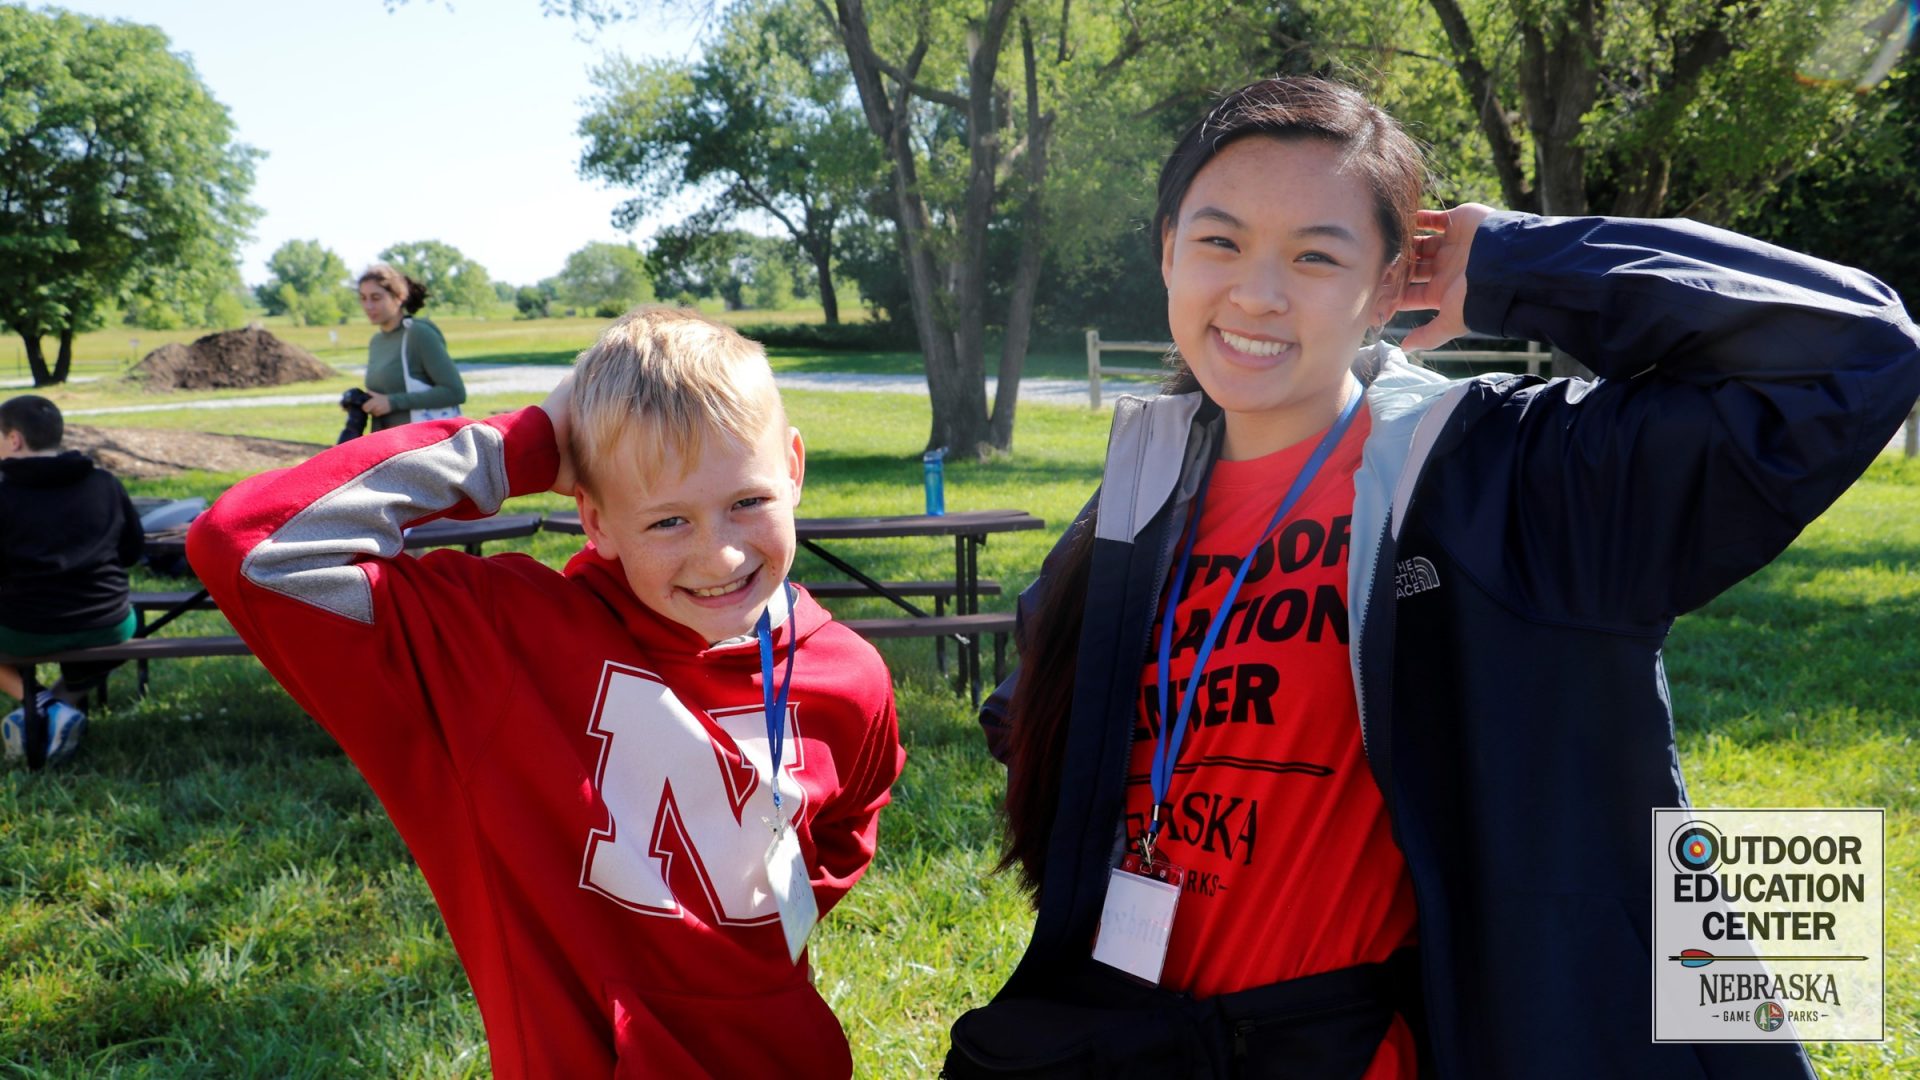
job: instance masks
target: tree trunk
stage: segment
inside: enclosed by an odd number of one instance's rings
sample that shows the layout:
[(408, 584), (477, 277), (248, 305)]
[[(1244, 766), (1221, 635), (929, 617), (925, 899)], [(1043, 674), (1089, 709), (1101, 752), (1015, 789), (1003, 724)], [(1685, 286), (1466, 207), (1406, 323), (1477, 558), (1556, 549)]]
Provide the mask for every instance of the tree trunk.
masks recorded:
[[(1656, 217), (1664, 212), (1671, 178), (1673, 131), (1700, 94), (1705, 73), (1732, 54), (1733, 46), (1726, 27), (1716, 23), (1700, 28), (1678, 45), (1672, 72), (1658, 85), (1658, 96), (1646, 113), (1648, 130), (1642, 148), (1622, 171), (1626, 174), (1612, 211), (1617, 216)], [(1732, 18), (1732, 9), (1725, 9), (1720, 18)]]
[(830, 326), (840, 324), (837, 297), (833, 281), (829, 243), (826, 251), (814, 253), (813, 260), (816, 273), (817, 287), (823, 310), (825, 323)]
[(1529, 25), (1522, 27), (1522, 56), (1519, 80), (1536, 154), (1536, 184), (1543, 214), (1564, 216), (1586, 214), (1585, 148), (1579, 142), (1585, 116), (1597, 99), (1602, 38), (1595, 16), (1595, 0), (1574, 0), (1570, 19), (1546, 25)]
[(999, 366), (997, 387), (989, 423), (992, 445), (1000, 451), (1011, 451), (1019, 384), (1030, 339), (1032, 315), (1041, 262), (1040, 247), (1044, 223), (1042, 194), (1046, 168), (1047, 145), (1052, 115), (1042, 116), (1039, 107), (1033, 39), (1026, 18), (1021, 18), (1021, 42), (1024, 63), (1028, 146), (1024, 164), (1027, 181), (1021, 244), (1008, 307), (1006, 330)]
[[(1564, 20), (1556, 16), (1549, 25), (1532, 24), (1522, 27), (1522, 54), (1519, 81), (1536, 154), (1536, 184), (1542, 214), (1573, 217), (1587, 213), (1585, 151), (1579, 141), (1584, 117), (1598, 97), (1602, 34), (1596, 19), (1595, 0), (1575, 0)], [(1553, 349), (1552, 374), (1557, 377), (1592, 377), (1592, 372), (1567, 353)]]
[[(964, 278), (953, 283), (957, 312), (943, 304), (939, 278), (927, 240), (933, 226), (920, 189), (910, 134), (914, 81), (929, 45), (923, 36), (898, 72), (898, 92), (890, 99), (882, 82), (881, 62), (873, 49), (862, 0), (837, 0), (834, 17), (871, 130), (882, 140), (892, 158), (897, 236), (927, 377), (933, 419), (926, 448), (946, 447), (952, 455), (977, 456), (990, 442), (983, 369), (983, 320), (984, 266), (973, 294), (972, 327), (965, 312), (969, 300), (964, 280), (967, 259), (954, 267)], [(976, 129), (969, 132), (970, 141), (992, 136)], [(967, 243), (966, 227), (969, 216), (962, 221), (962, 243)], [(1012, 0), (999, 0), (1008, 9)], [(990, 83), (982, 92), (992, 94)]]
[[(1000, 139), (1005, 119), (997, 105), (996, 81), (999, 56), (1015, 0), (993, 0), (985, 19), (969, 33), (967, 124), (969, 175), (958, 224), (960, 256), (955, 264), (955, 375), (965, 393), (952, 395), (953, 406), (965, 410), (964, 418), (956, 417), (954, 427), (964, 426), (968, 442), (947, 444), (951, 450), (979, 458), (991, 448), (1006, 448), (994, 435), (988, 412), (985, 385), (987, 238), (996, 200), (996, 177), (1000, 162)], [(1010, 340), (1017, 332), (1010, 323), (1006, 330)], [(1023, 340), (1027, 330), (1017, 331)]]
[[(896, 223), (928, 384), (933, 419), (926, 449), (946, 447), (952, 455), (976, 455), (987, 434), (984, 392), (977, 365), (971, 387), (963, 377), (951, 319), (941, 303), (939, 279), (928, 244), (929, 214), (919, 192), (917, 170), (904, 119), (897, 126), (892, 148), (895, 155)], [(903, 90), (901, 116), (905, 115), (906, 98)]]
[(1538, 212), (1538, 191), (1528, 184), (1524, 172), (1523, 151), (1508, 119), (1508, 111), (1500, 101), (1491, 75), (1478, 55), (1478, 48), (1466, 17), (1455, 0), (1430, 0), (1430, 4), (1446, 31), (1460, 76), (1470, 101), (1476, 104), (1477, 120), (1489, 146), (1506, 205), (1513, 210)]
[(26, 356), (33, 379), (33, 386), (37, 388), (53, 384), (54, 380), (46, 362), (41, 335), (37, 332), (28, 333), (24, 332), (20, 335), (24, 343)]
[(70, 323), (61, 328), (56, 363), (51, 381), (56, 384), (64, 384), (68, 379), (71, 367), (74, 330)]
[(1662, 150), (1648, 149), (1640, 154), (1621, 184), (1611, 211), (1614, 215), (1628, 217), (1657, 217), (1666, 202), (1670, 182), (1671, 156)]

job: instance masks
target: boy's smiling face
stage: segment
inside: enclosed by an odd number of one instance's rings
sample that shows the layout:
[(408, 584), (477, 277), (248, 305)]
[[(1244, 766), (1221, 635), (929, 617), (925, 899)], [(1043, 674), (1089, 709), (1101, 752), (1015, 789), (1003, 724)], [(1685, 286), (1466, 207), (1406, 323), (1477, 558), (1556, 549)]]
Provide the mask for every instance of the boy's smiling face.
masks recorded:
[(659, 614), (694, 630), (710, 643), (748, 634), (787, 574), (795, 553), (794, 511), (799, 501), (804, 473), (804, 447), (799, 434), (777, 409), (753, 445), (737, 445), (719, 433), (705, 439), (691, 461), (662, 460), (643, 471), (634, 457), (635, 440), (622, 439), (619, 459), (599, 469), (598, 495), (580, 491), (578, 501), (584, 530), (602, 556), (619, 559), (635, 597)]

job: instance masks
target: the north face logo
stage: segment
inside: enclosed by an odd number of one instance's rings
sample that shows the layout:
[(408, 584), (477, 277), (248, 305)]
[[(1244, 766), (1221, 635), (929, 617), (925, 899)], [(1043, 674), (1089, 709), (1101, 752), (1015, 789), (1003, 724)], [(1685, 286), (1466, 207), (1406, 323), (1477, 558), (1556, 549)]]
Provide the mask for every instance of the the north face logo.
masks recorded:
[(1405, 599), (1419, 593), (1438, 588), (1441, 584), (1437, 571), (1431, 562), (1422, 556), (1399, 562), (1396, 567), (1395, 593), (1396, 599)]

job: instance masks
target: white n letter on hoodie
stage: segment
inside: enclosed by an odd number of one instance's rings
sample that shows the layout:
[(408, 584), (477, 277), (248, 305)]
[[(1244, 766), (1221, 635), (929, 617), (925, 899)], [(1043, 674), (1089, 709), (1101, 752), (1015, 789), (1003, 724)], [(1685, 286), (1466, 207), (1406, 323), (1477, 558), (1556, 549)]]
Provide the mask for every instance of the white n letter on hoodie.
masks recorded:
[[(747, 925), (776, 921), (779, 913), (767, 883), (764, 856), (771, 842), (772, 800), (763, 787), (771, 766), (764, 711), (756, 708), (710, 714), (738, 752), (732, 755), (692, 711), (653, 673), (608, 663), (588, 731), (603, 740), (596, 782), (610, 816), (609, 828), (589, 834), (580, 883), (634, 911), (676, 918), (684, 912), (669, 883), (676, 859), (685, 858), (705, 895), (703, 916), (723, 925)], [(780, 785), (783, 815), (802, 821), (806, 794), (791, 775), (804, 767), (794, 708), (788, 707)]]

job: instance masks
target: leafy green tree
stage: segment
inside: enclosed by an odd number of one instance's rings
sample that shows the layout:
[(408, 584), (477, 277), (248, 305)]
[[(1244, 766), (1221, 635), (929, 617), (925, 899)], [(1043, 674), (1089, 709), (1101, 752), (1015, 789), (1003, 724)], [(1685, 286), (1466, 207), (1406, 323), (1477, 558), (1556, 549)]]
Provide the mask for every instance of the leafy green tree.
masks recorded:
[[(1030, 0), (943, 0), (869, 8), (860, 0), (815, 3), (840, 36), (870, 129), (888, 153), (891, 185), (888, 194), (905, 281), (926, 366), (934, 419), (929, 442), (966, 454), (1011, 448), (1017, 398), (1044, 260), (1070, 258), (1073, 251), (1111, 250), (1113, 232), (1135, 225), (1140, 194), (1100, 200), (1100, 169), (1128, 193), (1153, 191), (1151, 166), (1167, 152), (1164, 140), (1141, 150), (1159, 117), (1192, 113), (1219, 87), (1234, 85), (1267, 66), (1297, 16), (1294, 5), (1101, 2), (1053, 5)], [(984, 382), (989, 326), (999, 326), (998, 391), (988, 412)], [(1060, 185), (1055, 161), (1072, 163), (1077, 185)], [(1106, 165), (1097, 164), (1106, 144), (1099, 132), (1118, 136)], [(1080, 230), (1061, 230), (1069, 209), (1082, 217)]]
[[(155, 28), (59, 12), (0, 5), (0, 323), (22, 337), (36, 386), (64, 382), (70, 373), (73, 335), (97, 324), (105, 309), (143, 295), (150, 301), (187, 279), (212, 279), (222, 263), (231, 269), (235, 249), (258, 211), (246, 201), (257, 152), (233, 142), (233, 125), (225, 107), (212, 98), (187, 60), (170, 52), (166, 36)], [(58, 337), (57, 358), (49, 365), (41, 341), (49, 333)]]
[[(842, 112), (854, 101), (881, 156), (884, 182), (867, 202), (868, 217), (887, 217), (895, 252), (891, 278), (857, 223), (862, 293), (877, 304), (896, 283), (914, 319), (933, 405), (930, 443), (971, 454), (1010, 447), (1021, 374), (1033, 326), (1038, 286), (1047, 260), (1098, 251), (1111, 278), (1121, 258), (1138, 262), (1138, 200), (1152, 189), (1152, 168), (1168, 147), (1152, 128), (1162, 117), (1189, 115), (1214, 92), (1271, 66), (1274, 55), (1299, 48), (1300, 4), (1102, 1), (1054, 4), (1031, 0), (925, 0), (869, 6), (862, 0), (793, 0), (812, 12), (838, 43), (854, 91), (823, 107)], [(726, 6), (718, 0), (543, 0), (542, 9), (597, 27), (670, 8), (711, 17)], [(1119, 137), (1107, 171), (1127, 198), (1100, 200), (1103, 135)], [(988, 412), (985, 384), (990, 331), (999, 330), (998, 391)], [(1074, 151), (1073, 191), (1056, 188), (1052, 162)], [(681, 93), (664, 67), (648, 86), (664, 98)]]
[(516, 291), (514, 299), (517, 314), (515, 318), (526, 319), (546, 318), (550, 316), (550, 307), (557, 298), (557, 291), (551, 278), (531, 286), (521, 286)]
[(562, 270), (554, 280), (557, 296), (564, 302), (603, 317), (617, 316), (637, 304), (653, 299), (653, 290), (646, 270), (645, 257), (634, 245), (592, 242), (569, 255)]
[[(1858, 116), (1862, 100), (1849, 80), (1810, 77), (1836, 39), (1860, 30), (1863, 0), (1811, 0), (1793, 7), (1754, 1), (1676, 0), (1651, 5), (1610, 5), (1591, 0), (1428, 0), (1445, 36), (1435, 45), (1450, 51), (1470, 100), (1482, 103), (1474, 118), (1491, 147), (1505, 202), (1516, 208), (1575, 215), (1596, 208), (1615, 215), (1646, 216), (1682, 210), (1720, 221), (1760, 198)], [(1864, 6), (1886, 8), (1882, 0), (1864, 0)]]
[(781, 307), (793, 299), (797, 267), (790, 246), (775, 239), (739, 230), (715, 229), (685, 224), (659, 231), (645, 259), (659, 296), (694, 299), (719, 298), (728, 310)]
[(582, 174), (641, 192), (616, 210), (616, 221), (629, 228), (649, 210), (689, 189), (712, 192), (693, 218), (705, 228), (726, 228), (744, 215), (770, 219), (802, 253), (811, 267), (827, 323), (839, 322), (838, 294), (833, 280), (837, 229), (861, 212), (868, 195), (883, 180), (880, 152), (859, 113), (847, 104), (853, 85), (836, 34), (803, 0), (747, 0), (730, 7), (700, 62), (610, 60), (592, 74), (598, 92), (579, 128), (589, 142), (580, 164)]
[(143, 329), (166, 330), (190, 327), (219, 329), (235, 327), (247, 322), (248, 314), (245, 298), (249, 295), (234, 265), (222, 256), (212, 266), (155, 276), (138, 287), (124, 305), (124, 321), (126, 325)]
[[(1750, 0), (1668, 0), (1655, 4), (1606, 4), (1599, 0), (1428, 0), (1441, 33), (1423, 36), (1398, 27), (1394, 41), (1425, 41), (1449, 55), (1488, 149), (1504, 202), (1514, 208), (1566, 216), (1596, 211), (1628, 216), (1684, 215), (1725, 223), (1766, 199), (1781, 181), (1826, 153), (1871, 104), (1854, 83), (1848, 53), (1864, 57), (1877, 53), (1884, 0), (1810, 0), (1793, 6)], [(1556, 372), (1579, 371), (1569, 358), (1556, 354)]]
[(1738, 221), (1739, 228), (1777, 243), (1872, 272), (1901, 294), (1908, 311), (1920, 311), (1920, 247), (1913, 241), (1920, 233), (1920, 132), (1920, 53), (1911, 53), (1891, 80), (1878, 103), (1884, 108), (1873, 123), (1857, 125), (1842, 136), (1834, 150), (1785, 182), (1768, 201), (1750, 209)]
[(348, 268), (339, 256), (316, 240), (289, 240), (276, 249), (268, 259), (269, 279), (255, 288), (255, 295), (269, 315), (289, 315), (298, 325), (324, 325), (337, 323), (351, 315), (356, 303), (348, 283)]
[(482, 312), (494, 303), (492, 280), (486, 269), (451, 245), (435, 240), (397, 243), (380, 252), (378, 257), (427, 287), (431, 301), (451, 309), (472, 312)]

